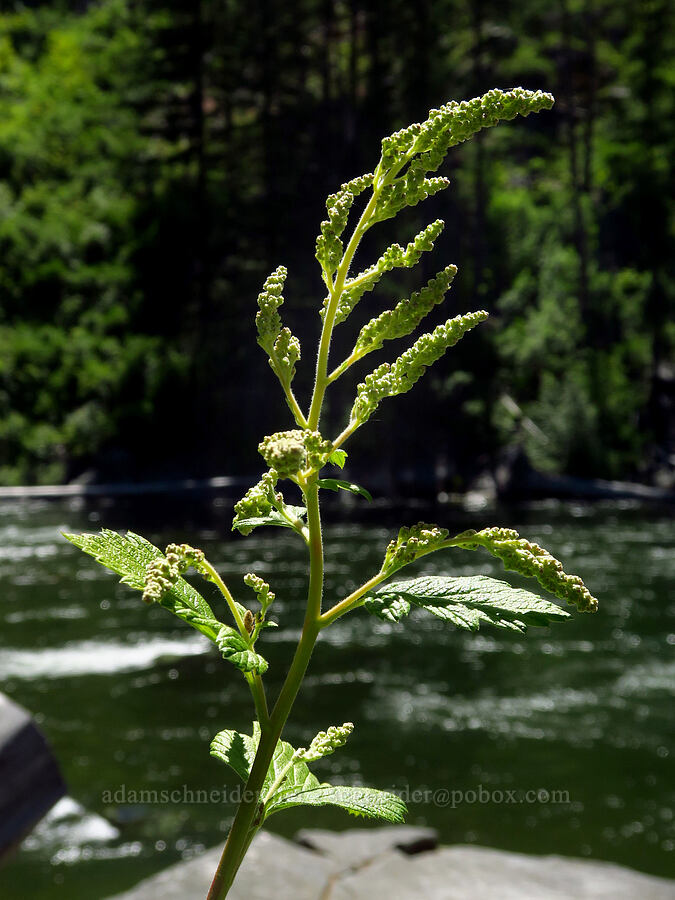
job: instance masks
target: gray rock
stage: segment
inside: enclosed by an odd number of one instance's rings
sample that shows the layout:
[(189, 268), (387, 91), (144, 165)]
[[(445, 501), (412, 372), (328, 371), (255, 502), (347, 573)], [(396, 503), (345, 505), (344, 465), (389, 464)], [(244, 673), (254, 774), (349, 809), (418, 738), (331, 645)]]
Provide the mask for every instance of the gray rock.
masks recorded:
[[(263, 831), (255, 839), (227, 900), (436, 900), (638, 900), (675, 900), (675, 882), (638, 873), (614, 864), (553, 856), (537, 857), (471, 846), (444, 847), (410, 855), (411, 848), (418, 848), (423, 841), (436, 841), (433, 830), (404, 827), (359, 829), (339, 834), (318, 830), (300, 831), (301, 840), (318, 850), (308, 849)], [(222, 850), (216, 847), (196, 859), (175, 865), (111, 900), (201, 900), (205, 899)]]
[(64, 796), (66, 788), (59, 769), (45, 738), (28, 712), (7, 698), (4, 694), (0, 694), (0, 856), (7, 852), (25, 836), (60, 798)]
[(354, 829), (339, 833), (320, 829), (305, 829), (298, 832), (294, 839), (297, 843), (329, 858), (341, 869), (346, 870), (357, 868), (390, 850), (398, 850), (409, 855), (435, 849), (438, 844), (438, 834), (434, 829), (408, 826)]
[[(241, 900), (317, 900), (322, 894), (336, 868), (329, 860), (268, 832), (262, 831), (254, 839), (227, 899)], [(196, 858), (170, 867), (159, 874), (143, 881), (130, 891), (116, 896), (110, 900), (202, 900), (206, 897), (221, 855), (222, 846), (210, 850)]]
[(649, 876), (613, 864), (552, 856), (536, 857), (471, 846), (443, 847), (432, 853), (406, 858), (395, 852), (388, 852), (357, 872), (345, 876), (336, 881), (329, 896), (330, 900), (371, 900), (375, 897), (388, 897), (394, 900), (494, 900), (638, 900), (675, 900), (675, 882)]

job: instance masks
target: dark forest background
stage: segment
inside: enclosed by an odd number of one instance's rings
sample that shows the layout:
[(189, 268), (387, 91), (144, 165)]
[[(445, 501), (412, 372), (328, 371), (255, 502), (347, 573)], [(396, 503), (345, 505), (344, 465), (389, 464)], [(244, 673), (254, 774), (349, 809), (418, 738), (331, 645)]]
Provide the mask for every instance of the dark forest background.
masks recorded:
[[(353, 440), (366, 466), (394, 473), (413, 468), (412, 481), (441, 470), (449, 489), (460, 489), (517, 444), (541, 471), (671, 484), (675, 456), (673, 231), (670, 164), (675, 152), (673, 33), (669, 0), (525, 0), (512, 4), (475, 0), (246, 0), (105, 0), (99, 3), (4, 3), (0, 17), (0, 484), (52, 482), (93, 475), (101, 480), (258, 473), (255, 447), (263, 434), (292, 426), (276, 382), (254, 337), (255, 299), (267, 274), (280, 263), (289, 267), (284, 318), (304, 343), (297, 393), (304, 401), (310, 388), (322, 288), (313, 248), (327, 193), (377, 163), (380, 137), (425, 116), (431, 106), (517, 85), (554, 92), (555, 109), (489, 130), (449, 155), (450, 189), (374, 232), (358, 257), (364, 268), (394, 239), (403, 244), (437, 216), (448, 224), (434, 254), (409, 273), (391, 275), (354, 313), (360, 322), (408, 294), (450, 261), (461, 269), (438, 319), (483, 306), (492, 319), (448, 354), (409, 396), (383, 404), (376, 420)], [(355, 332), (347, 324), (336, 342), (337, 352)], [(337, 396), (330, 411), (341, 428), (341, 406)], [(354, 384), (342, 388), (346, 407)]]

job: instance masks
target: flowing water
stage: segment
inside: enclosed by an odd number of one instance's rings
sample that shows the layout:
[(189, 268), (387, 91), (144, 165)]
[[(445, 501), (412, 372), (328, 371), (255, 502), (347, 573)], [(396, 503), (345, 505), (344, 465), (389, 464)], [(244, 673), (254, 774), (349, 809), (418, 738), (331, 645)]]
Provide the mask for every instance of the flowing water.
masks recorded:
[[(305, 746), (317, 730), (351, 719), (357, 727), (347, 746), (315, 767), (321, 779), (398, 791), (408, 802), (410, 824), (431, 824), (446, 843), (468, 842), (537, 854), (555, 853), (616, 861), (653, 874), (675, 876), (672, 760), (675, 621), (675, 530), (671, 517), (626, 505), (566, 506), (552, 504), (468, 517), (442, 510), (434, 516), (450, 527), (508, 524), (563, 558), (567, 571), (580, 572), (601, 603), (600, 613), (522, 635), (487, 628), (476, 635), (459, 632), (433, 618), (417, 613), (401, 625), (385, 624), (359, 612), (342, 619), (323, 635), (285, 737)], [(105, 505), (95, 510), (76, 503), (0, 504), (0, 689), (34, 713), (61, 763), (70, 793), (25, 841), (20, 851), (0, 872), (2, 900), (103, 899), (171, 863), (221, 841), (233, 811), (226, 798), (236, 796), (236, 776), (208, 754), (208, 741), (221, 727), (250, 728), (251, 706), (243, 678), (220, 660), (208, 642), (158, 607), (145, 607), (137, 594), (60, 538), (59, 530), (95, 530), (102, 524), (140, 529), (160, 546), (177, 538), (203, 547), (231, 586), (249, 569), (269, 579), (278, 597), (272, 611), (284, 627), (264, 632), (259, 647), (271, 665), (265, 680), (274, 694), (299, 633), (305, 585), (303, 546), (296, 536), (274, 528), (245, 539), (227, 534), (227, 504), (183, 513)], [(396, 529), (371, 522), (361, 527), (337, 524), (327, 527), (327, 594), (336, 600), (379, 568), (383, 547)], [(419, 561), (414, 572), (504, 575), (497, 562), (486, 554), (455, 550)], [(303, 826), (342, 828), (363, 825), (336, 810), (293, 810), (270, 819), (270, 828), (288, 836)], [(410, 510), (397, 521), (410, 523), (423, 516)]]

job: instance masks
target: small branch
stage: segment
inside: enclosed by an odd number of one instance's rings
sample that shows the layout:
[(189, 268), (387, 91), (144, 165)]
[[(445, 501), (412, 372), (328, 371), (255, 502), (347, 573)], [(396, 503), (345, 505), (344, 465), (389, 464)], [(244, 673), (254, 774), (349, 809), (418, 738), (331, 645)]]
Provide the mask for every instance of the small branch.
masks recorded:
[(321, 628), (325, 628), (338, 618), (361, 605), (360, 600), (372, 589), (385, 580), (388, 576), (381, 571), (343, 600), (321, 615), (319, 622)]
[(249, 635), (233, 597), (227, 586), (213, 566), (205, 559), (202, 564), (203, 569), (207, 572), (211, 579), (217, 586), (224, 597), (232, 614), (238, 629), (248, 643)]
[(306, 418), (302, 412), (292, 390), (291, 386), (281, 382), (284, 392), (287, 404), (294, 417), (296, 423), (300, 428), (305, 429), (309, 426)]

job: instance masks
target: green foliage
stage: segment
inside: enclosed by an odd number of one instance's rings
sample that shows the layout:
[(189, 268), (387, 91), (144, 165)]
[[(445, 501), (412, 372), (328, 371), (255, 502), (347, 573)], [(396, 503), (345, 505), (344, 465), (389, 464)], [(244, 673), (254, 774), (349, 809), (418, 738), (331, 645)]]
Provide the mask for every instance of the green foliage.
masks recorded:
[(486, 576), (480, 576), (450, 577), (427, 576), (408, 581), (390, 583), (373, 591), (366, 596), (364, 607), (380, 619), (397, 622), (409, 613), (412, 606), (416, 606), (460, 628), (476, 632), (482, 623), (517, 631), (526, 631), (528, 625), (545, 626), (553, 622), (569, 618), (569, 614), (554, 604), (526, 591)]
[[(321, 783), (310, 771), (305, 760), (316, 760), (340, 747), (353, 726), (349, 723), (340, 729), (333, 728), (317, 736), (308, 750), (297, 750), (287, 743), (279, 740), (260, 792), (260, 823), (276, 812), (299, 806), (337, 806), (354, 815), (380, 819), (393, 823), (402, 822), (405, 812), (405, 804), (395, 795), (369, 788), (337, 786)], [(243, 782), (247, 782), (260, 739), (259, 723), (254, 723), (253, 737), (233, 731), (221, 731), (212, 741), (211, 754), (231, 767)]]
[(319, 487), (335, 491), (343, 490), (351, 493), (360, 495), (370, 502), (372, 502), (372, 496), (368, 490), (352, 482), (340, 479), (328, 478), (322, 478), (317, 481)]
[[(149, 143), (141, 133), (141, 118), (130, 98), (139, 60), (147, 51), (143, 33), (136, 28), (125, 3), (116, 0), (95, 6), (84, 16), (63, 15), (44, 9), (0, 15), (0, 290), (0, 358), (0, 478), (24, 481), (61, 481), (73, 460), (89, 461), (103, 448), (116, 444), (122, 436), (145, 436), (145, 423), (169, 384), (182, 378), (184, 369), (182, 350), (139, 323), (141, 302), (134, 258), (142, 236), (136, 221), (141, 213), (139, 160), (149, 158)], [(156, 142), (153, 153), (162, 155), (162, 142)]]
[[(129, 532), (124, 536), (104, 528), (100, 533), (64, 534), (70, 542), (112, 571), (122, 576), (121, 581), (134, 589), (145, 592), (149, 567), (157, 561), (166, 559), (160, 550), (140, 535)], [(221, 623), (217, 621), (209, 604), (182, 576), (177, 575), (158, 599), (160, 604), (214, 641), (217, 637)]]
[(263, 657), (252, 649), (248, 641), (232, 628), (228, 626), (221, 626), (216, 639), (216, 643), (224, 659), (231, 663), (242, 672), (263, 675), (268, 669), (268, 663)]
[[(238, 517), (233, 522), (232, 530), (237, 530), (243, 535), (248, 535), (254, 528), (262, 526), (269, 525), (292, 528), (297, 528), (298, 523), (302, 525), (301, 521), (306, 515), (306, 508), (289, 505), (285, 505), (285, 513), (283, 514), (273, 509), (268, 515), (262, 516)], [(291, 521), (294, 517), (296, 522)]]

